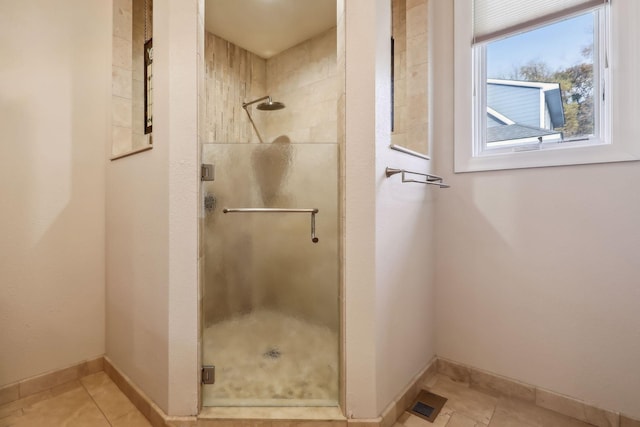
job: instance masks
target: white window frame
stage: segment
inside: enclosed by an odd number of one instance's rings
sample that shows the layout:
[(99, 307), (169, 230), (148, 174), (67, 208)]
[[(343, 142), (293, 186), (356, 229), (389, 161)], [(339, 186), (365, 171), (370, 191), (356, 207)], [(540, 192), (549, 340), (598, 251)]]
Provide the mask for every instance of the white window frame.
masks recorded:
[(603, 75), (594, 69), (594, 75), (604, 87), (606, 108), (596, 109), (597, 133), (598, 139), (586, 143), (574, 142), (557, 144), (553, 147), (529, 151), (481, 149), (481, 142), (487, 138), (481, 134), (486, 129), (486, 125), (478, 126), (482, 119), (486, 122), (486, 109), (478, 108), (478, 97), (486, 97), (486, 82), (485, 67), (475, 56), (481, 47), (472, 47), (473, 0), (454, 0), (455, 50), (454, 54), (455, 104), (454, 166), (455, 172), (465, 172), (627, 161), (640, 160), (640, 90), (637, 83), (637, 76), (640, 69), (640, 53), (636, 47), (640, 37), (640, 29), (633, 24), (640, 19), (640, 3), (635, 0), (612, 0), (608, 12), (600, 13), (600, 24), (608, 27), (605, 37), (599, 36), (600, 70), (608, 63), (607, 72)]

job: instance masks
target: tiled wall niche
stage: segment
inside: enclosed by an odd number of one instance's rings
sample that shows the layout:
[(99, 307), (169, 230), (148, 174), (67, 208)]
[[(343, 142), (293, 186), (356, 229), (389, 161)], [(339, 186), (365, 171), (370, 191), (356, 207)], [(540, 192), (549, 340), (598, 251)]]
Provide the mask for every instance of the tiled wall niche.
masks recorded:
[(144, 50), (145, 30), (148, 37), (152, 34), (152, 0), (113, 0), (112, 104), (112, 158), (117, 158), (151, 148), (151, 134), (144, 135)]
[(429, 122), (428, 95), (429, 73), (428, 60), (429, 56), (428, 39), (428, 0), (392, 0), (392, 35), (394, 39), (394, 128), (392, 135), (392, 144), (399, 145), (419, 153), (428, 154), (428, 126)]

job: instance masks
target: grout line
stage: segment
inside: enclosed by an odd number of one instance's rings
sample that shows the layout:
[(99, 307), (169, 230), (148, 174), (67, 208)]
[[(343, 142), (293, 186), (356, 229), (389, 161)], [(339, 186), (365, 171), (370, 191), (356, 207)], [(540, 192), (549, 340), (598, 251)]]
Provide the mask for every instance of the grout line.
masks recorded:
[(114, 426), (113, 425), (104, 412), (93, 396), (89, 391), (82, 381), (79, 381), (81, 385), (90, 398), (103, 416), (104, 418), (110, 426)]
[(489, 427), (492, 421), (494, 416), (497, 409), (497, 407), (500, 402), (500, 400), (498, 400), (494, 406), (494, 408), (490, 418), (489, 419), (488, 424), (487, 422), (487, 427)]

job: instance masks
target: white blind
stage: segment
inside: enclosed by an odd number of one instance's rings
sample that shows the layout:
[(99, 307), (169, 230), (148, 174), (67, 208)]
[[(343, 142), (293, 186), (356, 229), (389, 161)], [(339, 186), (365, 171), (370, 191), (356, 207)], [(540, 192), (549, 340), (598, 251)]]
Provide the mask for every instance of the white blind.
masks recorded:
[(485, 41), (518, 31), (527, 27), (560, 17), (592, 8), (605, 4), (609, 0), (473, 0), (474, 14), (474, 43)]

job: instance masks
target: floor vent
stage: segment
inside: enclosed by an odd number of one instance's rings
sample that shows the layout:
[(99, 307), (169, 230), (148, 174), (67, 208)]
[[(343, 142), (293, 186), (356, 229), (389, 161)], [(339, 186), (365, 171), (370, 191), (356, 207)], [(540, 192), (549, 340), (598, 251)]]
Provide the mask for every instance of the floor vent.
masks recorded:
[(408, 412), (433, 423), (447, 400), (447, 399), (443, 397), (421, 389), (417, 397), (408, 410)]

